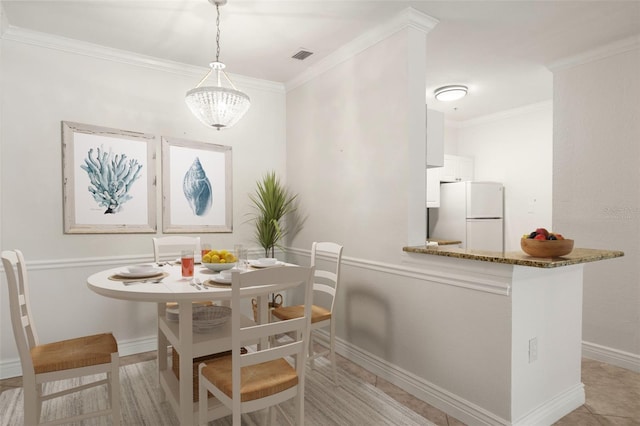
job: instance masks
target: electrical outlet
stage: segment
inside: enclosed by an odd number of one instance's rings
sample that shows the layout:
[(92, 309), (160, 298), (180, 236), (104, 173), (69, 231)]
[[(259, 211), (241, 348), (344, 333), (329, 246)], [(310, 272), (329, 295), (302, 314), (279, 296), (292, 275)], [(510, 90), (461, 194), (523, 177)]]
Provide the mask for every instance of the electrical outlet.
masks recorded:
[(529, 340), (529, 363), (531, 363), (535, 362), (538, 358), (538, 346), (537, 337), (535, 337)]

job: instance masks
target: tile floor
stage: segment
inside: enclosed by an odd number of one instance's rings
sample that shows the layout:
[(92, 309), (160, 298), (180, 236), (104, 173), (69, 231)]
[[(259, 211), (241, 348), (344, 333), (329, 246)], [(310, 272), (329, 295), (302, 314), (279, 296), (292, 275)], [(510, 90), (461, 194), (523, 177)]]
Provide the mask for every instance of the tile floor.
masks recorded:
[[(640, 426), (640, 373), (631, 371), (600, 362), (582, 358), (582, 380), (585, 386), (586, 400), (585, 404), (567, 415), (553, 425), (558, 426)], [(439, 426), (460, 426), (464, 423), (423, 401), (418, 399), (394, 385), (342, 357), (338, 357), (342, 367), (361, 377), (382, 390), (387, 394)]]
[[(589, 359), (583, 359), (582, 366), (582, 380), (585, 385), (586, 397), (586, 403), (554, 424), (557, 426), (640, 426), (640, 373), (634, 372)], [(394, 385), (341, 356), (337, 356), (340, 366), (377, 387), (393, 398), (439, 426), (461, 426), (463, 423), (427, 403), (416, 398)], [(129, 364), (157, 358), (155, 351), (121, 358), (122, 364)], [(8, 388), (21, 386), (21, 378), (0, 380), (0, 392)]]

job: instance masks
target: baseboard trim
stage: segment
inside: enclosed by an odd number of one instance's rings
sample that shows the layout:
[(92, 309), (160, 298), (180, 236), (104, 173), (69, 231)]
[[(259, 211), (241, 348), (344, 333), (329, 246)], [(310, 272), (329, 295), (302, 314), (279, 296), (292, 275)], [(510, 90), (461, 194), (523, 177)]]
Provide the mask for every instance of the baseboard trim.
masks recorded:
[[(336, 352), (371, 372), (397, 386), (418, 398), (428, 403), (467, 424), (480, 425), (511, 425), (508, 421), (478, 406), (419, 377), (390, 363), (339, 338), (336, 338)], [(326, 331), (318, 330), (318, 334), (323, 334), (323, 339), (328, 337)]]
[(21, 363), (20, 363), (19, 359), (15, 359), (1, 362), (0, 365), (0, 379), (5, 379), (10, 378), (17, 377), (22, 375)]
[[(380, 377), (390, 382), (418, 398), (428, 403), (467, 424), (480, 425), (528, 426), (533, 425), (552, 424), (585, 403), (584, 385), (581, 383), (565, 391), (528, 413), (517, 421), (511, 422), (477, 405), (392, 364), (339, 338), (336, 338), (336, 351), (341, 355)], [(328, 333), (323, 330), (317, 330), (323, 340), (328, 338)]]
[(551, 400), (533, 410), (513, 423), (514, 426), (549, 425), (554, 423), (577, 408), (583, 405), (585, 401), (585, 396), (584, 385), (580, 383), (556, 396)]
[(151, 337), (136, 339), (125, 341), (118, 342), (119, 353), (120, 357), (142, 353), (153, 351), (157, 351), (157, 336)]
[(635, 354), (584, 341), (582, 343), (582, 355), (586, 358), (599, 361), (636, 372), (640, 372), (640, 355)]

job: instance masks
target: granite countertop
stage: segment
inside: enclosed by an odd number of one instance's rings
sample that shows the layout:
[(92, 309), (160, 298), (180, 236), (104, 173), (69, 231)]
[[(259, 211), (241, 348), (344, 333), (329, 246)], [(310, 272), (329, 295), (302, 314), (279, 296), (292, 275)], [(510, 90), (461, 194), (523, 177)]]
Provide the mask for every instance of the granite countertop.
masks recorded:
[(440, 239), (434, 238), (429, 238), (428, 237), (427, 242), (435, 242), (439, 244), (437, 245), (455, 245), (463, 243), (461, 242), (463, 241), (455, 240)]
[(403, 247), (403, 251), (411, 253), (416, 253), (434, 255), (488, 262), (543, 268), (552, 268), (584, 263), (610, 259), (625, 256), (622, 251), (581, 248), (574, 248), (572, 252), (565, 256), (550, 258), (538, 258), (530, 256), (521, 251), (501, 252), (461, 249), (463, 248), (440, 246), (436, 247), (416, 246)]

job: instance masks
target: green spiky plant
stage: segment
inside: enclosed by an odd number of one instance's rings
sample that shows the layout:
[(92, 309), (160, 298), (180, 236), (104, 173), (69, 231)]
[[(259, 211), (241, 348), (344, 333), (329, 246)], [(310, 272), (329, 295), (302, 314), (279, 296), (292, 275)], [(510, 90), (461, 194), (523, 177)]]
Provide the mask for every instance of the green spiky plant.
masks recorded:
[(284, 226), (283, 219), (286, 215), (296, 210), (295, 200), (298, 195), (291, 195), (285, 187), (281, 184), (274, 171), (265, 174), (262, 180), (257, 182), (257, 186), (255, 194), (250, 194), (249, 196), (256, 209), (254, 220), (255, 226), (255, 236), (256, 240), (265, 251), (265, 257), (275, 257), (275, 248), (280, 247), (278, 243), (285, 236), (287, 232)]

